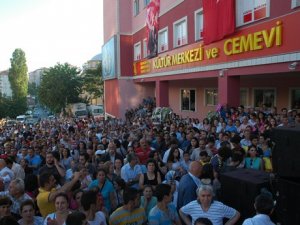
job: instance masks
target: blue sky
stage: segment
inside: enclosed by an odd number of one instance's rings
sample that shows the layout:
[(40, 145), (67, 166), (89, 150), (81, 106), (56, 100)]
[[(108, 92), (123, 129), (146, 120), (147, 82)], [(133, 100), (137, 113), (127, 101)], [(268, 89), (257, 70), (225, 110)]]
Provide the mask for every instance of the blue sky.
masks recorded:
[(0, 71), (10, 68), (10, 59), (14, 50), (19, 47), (25, 52), (28, 66), (29, 72), (42, 67), (48, 67), (53, 66), (58, 62), (63, 63), (67, 62), (75, 66), (81, 67), (84, 63), (95, 55), (101, 52), (101, 48), (103, 44), (102, 0), (0, 0)]

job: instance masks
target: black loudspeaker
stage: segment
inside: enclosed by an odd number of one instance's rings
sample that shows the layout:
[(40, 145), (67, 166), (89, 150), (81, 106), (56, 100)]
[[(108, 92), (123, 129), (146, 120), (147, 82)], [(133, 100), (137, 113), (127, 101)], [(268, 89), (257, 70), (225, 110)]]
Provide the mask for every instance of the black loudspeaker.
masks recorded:
[(270, 191), (270, 175), (262, 171), (253, 170), (247, 169), (240, 169), (233, 171), (220, 174), (221, 190), (221, 195), (220, 200), (225, 204), (237, 210), (241, 213), (241, 217), (240, 222), (247, 218), (252, 217), (255, 215), (254, 203), (255, 197), (261, 193), (261, 188), (266, 188)]
[(300, 126), (295, 127), (279, 127), (274, 129), (271, 133), (271, 139), (275, 144), (272, 154), (272, 160), (274, 172), (280, 177), (291, 178), (296, 178), (300, 180)]
[(299, 225), (300, 223), (300, 203), (299, 205), (300, 197), (300, 183), (285, 179), (279, 178), (277, 184), (276, 205), (274, 215), (275, 220), (281, 225)]

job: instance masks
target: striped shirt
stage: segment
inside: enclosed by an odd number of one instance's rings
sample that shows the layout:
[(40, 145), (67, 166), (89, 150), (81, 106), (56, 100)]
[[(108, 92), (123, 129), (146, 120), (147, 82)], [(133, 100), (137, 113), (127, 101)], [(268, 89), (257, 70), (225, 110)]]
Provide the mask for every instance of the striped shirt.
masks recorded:
[(135, 209), (132, 211), (125, 210), (123, 207), (121, 207), (114, 211), (110, 217), (109, 222), (110, 225), (141, 225), (146, 222), (146, 215), (144, 209), (145, 208), (140, 207)]
[(211, 220), (214, 225), (223, 225), (223, 218), (227, 218), (231, 219), (232, 218), (236, 215), (237, 211), (231, 207), (227, 206), (222, 203), (218, 201), (213, 201), (208, 211), (203, 211), (202, 207), (201, 206), (197, 200), (195, 200), (191, 202), (184, 206), (180, 209), (184, 214), (189, 215), (192, 217), (192, 224), (194, 224), (195, 220), (200, 217), (205, 217)]

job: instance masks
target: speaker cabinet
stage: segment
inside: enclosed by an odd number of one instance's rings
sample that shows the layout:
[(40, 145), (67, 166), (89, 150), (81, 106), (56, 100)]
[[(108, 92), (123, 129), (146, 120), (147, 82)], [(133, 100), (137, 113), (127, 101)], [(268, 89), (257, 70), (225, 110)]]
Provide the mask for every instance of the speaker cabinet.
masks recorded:
[(300, 178), (300, 126), (296, 127), (279, 127), (274, 129), (271, 134), (271, 140), (275, 142), (275, 146), (272, 153), (272, 160), (274, 172), (280, 177), (287, 178)]
[(261, 189), (264, 188), (270, 189), (270, 175), (262, 171), (259, 171), (247, 169), (240, 169), (233, 171), (220, 174), (221, 190), (221, 201), (225, 204), (234, 208), (241, 213), (241, 221), (247, 218), (251, 217), (255, 215), (254, 203), (255, 197), (259, 194)]
[(300, 183), (285, 179), (279, 178), (277, 184), (276, 206), (274, 214), (275, 219), (279, 224), (284, 225), (299, 225), (300, 223), (300, 203), (299, 205), (300, 197)]

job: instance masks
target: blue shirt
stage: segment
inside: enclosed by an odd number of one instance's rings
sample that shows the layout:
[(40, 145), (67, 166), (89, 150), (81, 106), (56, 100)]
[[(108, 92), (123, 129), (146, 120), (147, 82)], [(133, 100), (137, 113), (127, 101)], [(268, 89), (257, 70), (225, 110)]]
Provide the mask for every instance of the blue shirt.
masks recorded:
[(38, 173), (39, 168), (42, 161), (40, 156), (39, 155), (35, 155), (32, 157), (31, 158), (28, 154), (25, 158), (27, 161), (28, 159), (29, 164), (27, 165), (31, 166), (35, 166), (34, 170), (33, 168), (33, 173), (36, 174)]
[(179, 220), (179, 217), (175, 206), (171, 203), (169, 203), (167, 207), (168, 211), (167, 213), (161, 210), (156, 206), (153, 208), (151, 210), (149, 214), (148, 220), (148, 224), (151, 225), (169, 225), (176, 224), (175, 221)]
[[(145, 208), (145, 212), (148, 219), (148, 217), (149, 213), (153, 207), (155, 207), (157, 203), (157, 198), (153, 196), (150, 201), (147, 205), (147, 208)], [(140, 207), (143, 207), (144, 209), (145, 200), (144, 196), (141, 196), (140, 203)]]
[[(111, 210), (110, 194), (113, 193), (114, 193), (115, 190), (113, 184), (107, 179), (106, 178), (105, 183), (100, 192), (104, 200), (104, 205), (106, 209), (107, 209), (109, 213)], [(99, 188), (99, 181), (97, 180), (93, 180), (89, 185), (88, 189)]]
[(232, 125), (232, 126), (227, 125), (225, 129), (225, 131), (228, 131), (232, 133), (238, 133), (238, 131), (236, 127), (237, 126)]
[[(121, 178), (127, 183), (131, 180), (136, 178), (138, 176), (136, 175), (142, 174), (142, 171), (140, 165), (135, 165), (132, 169), (129, 163), (128, 163), (124, 165), (121, 170)], [(137, 183), (131, 186), (133, 188), (137, 189), (139, 188), (139, 184)]]
[(258, 214), (252, 218), (246, 219), (243, 223), (242, 225), (262, 225), (260, 224), (267, 225), (276, 225), (271, 221), (269, 216), (264, 214)]

